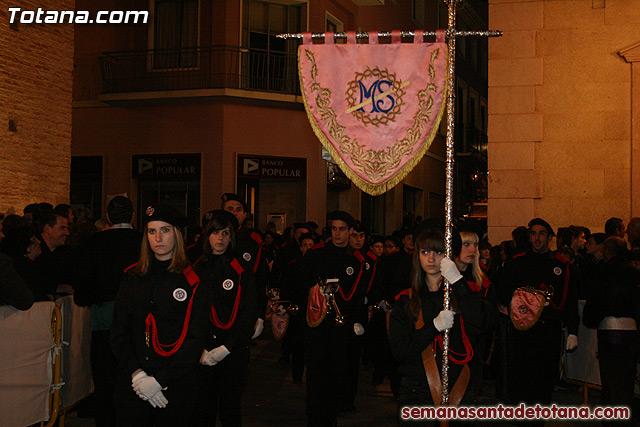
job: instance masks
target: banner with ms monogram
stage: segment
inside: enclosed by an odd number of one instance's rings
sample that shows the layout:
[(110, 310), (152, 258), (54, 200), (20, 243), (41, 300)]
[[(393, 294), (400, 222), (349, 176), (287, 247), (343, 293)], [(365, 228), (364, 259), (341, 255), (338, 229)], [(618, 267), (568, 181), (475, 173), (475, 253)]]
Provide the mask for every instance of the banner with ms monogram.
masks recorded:
[(344, 172), (359, 188), (371, 195), (379, 195), (397, 185), (421, 160), (435, 137), (439, 123), (445, 109), (447, 50), (443, 32), (439, 31), (435, 43), (423, 43), (423, 31), (417, 31), (413, 43), (401, 43), (400, 31), (393, 31), (391, 44), (378, 44), (377, 32), (369, 32), (369, 44), (357, 44), (355, 32), (347, 32), (347, 44), (334, 44), (334, 33), (325, 33), (325, 44), (313, 44), (310, 33), (305, 33), (298, 54), (300, 80), (306, 111), (315, 134)]

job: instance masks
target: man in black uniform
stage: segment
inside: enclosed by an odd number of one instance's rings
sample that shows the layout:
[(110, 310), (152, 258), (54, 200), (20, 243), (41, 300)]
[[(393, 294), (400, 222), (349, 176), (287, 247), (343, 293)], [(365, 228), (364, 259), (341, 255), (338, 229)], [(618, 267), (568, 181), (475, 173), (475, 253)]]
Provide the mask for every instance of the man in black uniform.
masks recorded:
[(252, 266), (255, 277), (257, 297), (256, 304), (256, 313), (257, 319), (255, 323), (254, 332), (251, 339), (257, 338), (262, 332), (264, 328), (264, 320), (267, 302), (268, 268), (265, 258), (262, 253), (263, 242), (261, 236), (253, 229), (243, 225), (247, 217), (247, 211), (245, 202), (236, 194), (232, 193), (226, 193), (222, 195), (222, 209), (231, 212), (237, 219), (239, 226), (235, 236), (236, 242), (236, 250), (244, 260)]
[(514, 293), (518, 288), (525, 287), (547, 292), (551, 294), (538, 320), (529, 329), (519, 330), (514, 327), (513, 334), (513, 358), (509, 372), (509, 387), (512, 391), (513, 403), (524, 402), (528, 404), (550, 404), (554, 384), (558, 377), (558, 366), (560, 358), (563, 325), (569, 329), (569, 336), (565, 348), (570, 351), (577, 347), (578, 316), (577, 311), (577, 289), (575, 279), (575, 272), (566, 258), (549, 250), (549, 244), (554, 234), (553, 230), (547, 222), (539, 218), (535, 218), (528, 223), (530, 240), (532, 245), (531, 249), (515, 256), (505, 266), (504, 276), (499, 291), (500, 303), (507, 307), (511, 306), (511, 317), (514, 317), (514, 309), (523, 314), (528, 309), (518, 304), (511, 304)]
[[(343, 375), (350, 336), (364, 333), (363, 325), (366, 318), (364, 307), (364, 300), (367, 282), (361, 283), (366, 269), (366, 262), (361, 253), (349, 248), (349, 236), (353, 232), (354, 220), (350, 214), (337, 210), (330, 215), (332, 240), (312, 247), (303, 259), (303, 282), (307, 288), (312, 288), (319, 280), (338, 279), (340, 288), (335, 292), (335, 302), (343, 319), (338, 319), (336, 315), (327, 316), (318, 324), (319, 318), (314, 318), (316, 326), (307, 328), (306, 332), (307, 376), (307, 413), (309, 426), (334, 426), (343, 401), (342, 391), (345, 387)], [(309, 317), (310, 313), (308, 304), (307, 309)]]
[(96, 426), (115, 426), (115, 412), (113, 401), (118, 362), (110, 347), (110, 331), (115, 300), (124, 276), (125, 269), (135, 263), (139, 258), (142, 235), (132, 228), (134, 209), (131, 200), (123, 196), (116, 196), (109, 203), (107, 209), (107, 218), (112, 227), (108, 230), (96, 233), (89, 239), (83, 252), (84, 261), (79, 263), (81, 268), (86, 268), (83, 279), (75, 289), (74, 300), (78, 305), (91, 305), (92, 322), (91, 361), (93, 378), (95, 389), (94, 397)]

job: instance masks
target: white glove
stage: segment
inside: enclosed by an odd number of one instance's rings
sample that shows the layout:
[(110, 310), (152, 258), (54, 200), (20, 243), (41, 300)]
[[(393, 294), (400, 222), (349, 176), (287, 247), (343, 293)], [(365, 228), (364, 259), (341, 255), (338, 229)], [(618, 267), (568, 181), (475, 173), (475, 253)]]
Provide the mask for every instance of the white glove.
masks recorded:
[(165, 408), (168, 403), (168, 401), (162, 392), (163, 391), (159, 391), (155, 396), (148, 400), (151, 405), (155, 408), (157, 407), (161, 408)]
[(433, 319), (433, 323), (436, 328), (438, 332), (442, 332), (443, 330), (448, 329), (452, 327), (454, 323), (454, 312), (450, 310), (442, 310), (437, 317)]
[(392, 307), (391, 306), (386, 300), (382, 300), (379, 304), (379, 305), (383, 310), (386, 314), (386, 312), (390, 312)]
[(446, 257), (442, 259), (440, 266), (440, 270), (442, 274), (449, 283), (453, 284), (459, 280), (463, 277), (460, 273), (455, 263), (450, 258)]
[(147, 375), (145, 371), (141, 371), (132, 378), (132, 386), (137, 395), (143, 400), (150, 400), (150, 402), (153, 406), (165, 407), (167, 402), (163, 403), (162, 406), (157, 404), (163, 402), (161, 400), (167, 401), (166, 400), (162, 394), (162, 399), (156, 399), (151, 403), (151, 399), (155, 397), (159, 392), (161, 395), (162, 388), (155, 378)]
[(258, 318), (254, 326), (254, 332), (251, 338), (251, 339), (255, 339), (259, 336), (260, 336), (264, 329), (264, 320), (260, 318)]
[(226, 346), (222, 345), (213, 349), (209, 351), (205, 351), (202, 356), (200, 363), (207, 366), (213, 366), (222, 361), (225, 357), (229, 355), (230, 353)]
[(354, 323), (354, 324), (353, 328), (356, 335), (359, 336), (363, 335), (365, 330), (364, 329), (363, 325), (359, 323)]
[(569, 333), (566, 344), (566, 349), (567, 351), (571, 351), (578, 347), (578, 338), (576, 335), (570, 334)]

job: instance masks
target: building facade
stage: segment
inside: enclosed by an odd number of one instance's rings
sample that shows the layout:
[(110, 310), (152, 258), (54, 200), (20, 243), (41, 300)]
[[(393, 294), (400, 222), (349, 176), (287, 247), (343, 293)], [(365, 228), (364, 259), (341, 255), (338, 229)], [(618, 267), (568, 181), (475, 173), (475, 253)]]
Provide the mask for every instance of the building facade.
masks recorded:
[[(198, 223), (202, 213), (220, 206), (220, 195), (225, 192), (236, 192), (247, 199), (256, 227), (262, 228), (272, 219), (280, 229), (299, 221), (311, 220), (323, 225), (327, 212), (341, 208), (362, 219), (376, 233), (388, 233), (401, 227), (404, 216), (444, 217), (444, 136), (438, 134), (425, 158), (403, 182), (382, 196), (369, 197), (350, 183), (322, 149), (309, 124), (300, 95), (296, 59), (298, 40), (277, 38), (276, 34), (353, 30), (358, 31), (447, 27), (443, 2), (435, 0), (316, 0), (303, 1), (205, 0), (138, 0), (126, 3), (127, 10), (150, 10), (148, 24), (96, 25), (76, 26), (71, 184), (72, 204), (100, 213), (110, 198), (119, 193), (131, 197), (140, 209), (147, 203), (160, 200), (173, 204), (186, 212), (192, 224)], [(122, 9), (120, 1), (100, 2), (100, 9)], [(78, 0), (77, 8), (97, 8), (87, 0)]]
[(593, 231), (603, 231), (605, 221), (610, 217), (619, 217), (625, 220), (640, 215), (640, 77), (638, 68), (640, 33), (640, 5), (634, 0), (517, 1), (513, 0), (490, 0), (489, 5), (489, 24), (492, 29), (504, 31), (504, 37), (489, 40), (489, 189), (488, 222), (490, 239), (494, 244), (510, 238), (511, 230), (535, 217), (544, 217), (555, 228), (572, 224), (587, 226)]
[(24, 1), (19, 4), (19, 10), (9, 11), (10, 5), (3, 7), (0, 13), (0, 74), (2, 81), (0, 92), (0, 113), (3, 122), (0, 179), (2, 183), (0, 190), (0, 212), (22, 214), (22, 210), (27, 204), (44, 201), (54, 204), (65, 203), (69, 201), (69, 177), (71, 148), (73, 51), (74, 25), (37, 24), (35, 15), (38, 8), (64, 10), (74, 10), (74, 0), (60, 1)]

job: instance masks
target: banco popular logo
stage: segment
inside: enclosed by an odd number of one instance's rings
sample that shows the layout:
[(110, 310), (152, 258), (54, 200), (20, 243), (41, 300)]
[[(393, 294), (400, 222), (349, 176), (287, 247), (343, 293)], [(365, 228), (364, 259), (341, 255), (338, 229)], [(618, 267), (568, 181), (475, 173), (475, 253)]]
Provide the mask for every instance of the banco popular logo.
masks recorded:
[(368, 67), (361, 73), (356, 71), (355, 79), (349, 82), (345, 97), (347, 103), (349, 107), (345, 112), (353, 115), (366, 126), (370, 124), (374, 126), (385, 125), (394, 121), (397, 115), (401, 114), (403, 98), (406, 93), (404, 89), (411, 82), (403, 82), (397, 78), (395, 73), (389, 72), (386, 68), (382, 70), (378, 67), (372, 68)]

